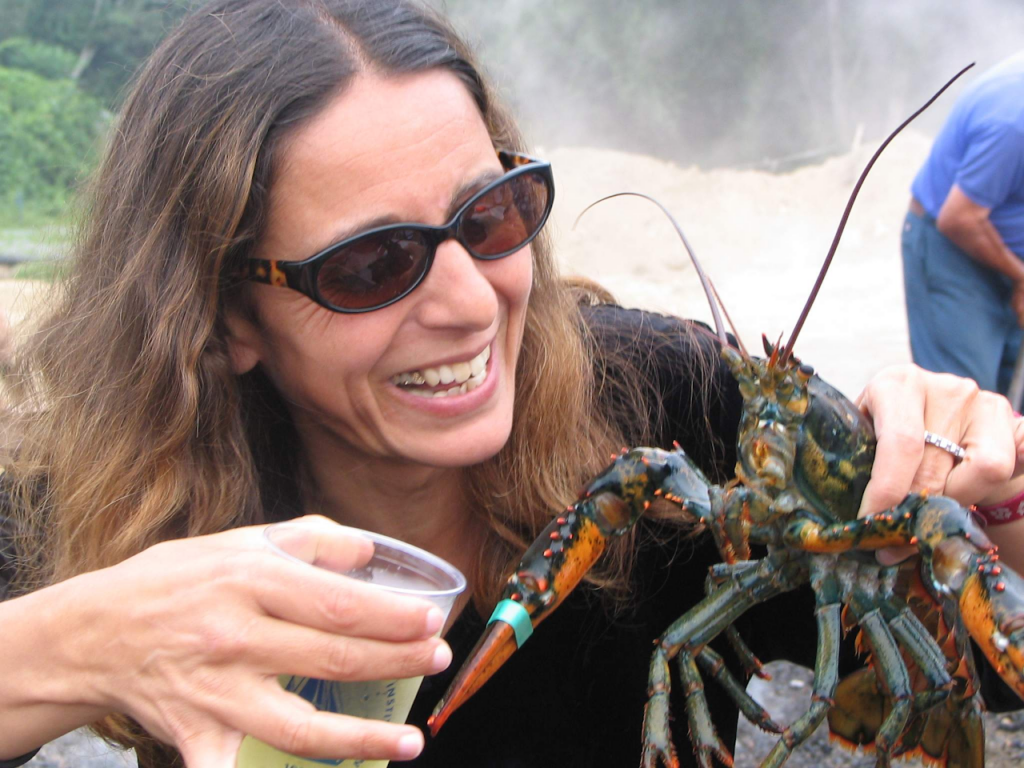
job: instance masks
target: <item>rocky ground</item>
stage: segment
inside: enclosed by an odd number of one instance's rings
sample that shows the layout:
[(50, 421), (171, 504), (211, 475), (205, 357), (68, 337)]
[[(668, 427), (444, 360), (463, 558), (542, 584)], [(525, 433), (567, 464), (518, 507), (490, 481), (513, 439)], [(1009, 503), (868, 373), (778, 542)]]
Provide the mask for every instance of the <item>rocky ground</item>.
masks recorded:
[[(758, 701), (782, 722), (790, 723), (804, 712), (809, 702), (813, 671), (792, 664), (776, 662), (766, 666), (774, 679), (769, 682), (754, 679), (748, 688)], [(1018, 768), (1024, 761), (1024, 711), (1004, 715), (985, 713), (986, 748), (986, 765), (990, 768)], [(828, 728), (825, 724), (786, 762), (787, 768), (816, 768), (821, 765), (830, 768), (872, 768), (875, 763), (873, 753), (848, 751), (828, 738)], [(775, 736), (761, 732), (741, 719), (737, 746), (736, 763), (738, 768), (758, 765), (775, 744)], [(902, 761), (896, 764), (912, 768), (925, 765), (922, 761), (915, 759)]]
[(137, 765), (133, 752), (125, 752), (114, 749), (101, 740), (84, 731), (76, 731), (61, 738), (44, 747), (27, 765), (32, 768), (126, 768)]

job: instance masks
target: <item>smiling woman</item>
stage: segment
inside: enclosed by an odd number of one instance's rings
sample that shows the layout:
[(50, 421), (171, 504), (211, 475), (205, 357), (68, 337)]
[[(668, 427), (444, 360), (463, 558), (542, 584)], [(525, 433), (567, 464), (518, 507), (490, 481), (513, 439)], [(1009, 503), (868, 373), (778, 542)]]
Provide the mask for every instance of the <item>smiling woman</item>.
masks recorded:
[[(505, 208), (502, 189), (487, 186), (502, 175), (502, 167), (477, 106), (461, 82), (451, 72), (437, 70), (411, 75), (358, 77), (318, 115), (288, 138), (271, 194), (266, 226), (255, 256), (275, 255), (284, 265), (323, 250), (337, 232), (377, 232), (327, 249), (331, 254), (316, 273), (317, 296), (338, 302), (349, 298), (339, 273), (349, 265), (339, 263), (352, 249), (363, 261), (369, 253), (380, 263), (413, 252), (415, 233), (399, 222), (445, 223), (458, 211), (455, 231), (461, 235), (435, 245), (436, 255), (422, 254), (422, 276), (381, 294), (376, 310), (351, 314), (326, 311), (299, 292), (256, 284), (248, 297), (255, 323), (228, 311), (228, 346), (235, 372), (243, 375), (258, 365), (286, 401), (316, 483), (348, 507), (368, 477), (384, 478), (395, 461), (431, 467), (420, 482), (433, 484), (449, 469), (477, 464), (499, 453), (511, 430), (516, 372), (532, 279), (531, 238), (538, 233), (543, 217), (494, 253), (503, 257), (475, 258), (464, 244), (475, 245), (479, 235), (465, 233)], [(470, 361), (482, 357), (489, 356), (473, 391), (452, 387), (455, 369), (468, 373)], [(429, 375), (438, 370), (437, 388), (419, 389), (393, 383), (395, 376)], [(374, 266), (361, 279), (379, 285), (382, 268)], [(378, 229), (385, 221), (399, 226), (384, 242)], [(530, 178), (518, 172), (505, 185)], [(363, 468), (357, 476), (346, 471), (356, 463)], [(367, 523), (366, 512), (353, 513)], [(470, 196), (487, 188), (487, 196)]]
[[(67, 590), (80, 574), (119, 573), (117, 565), (164, 539), (215, 533), (316, 511), (348, 524), (388, 533), (435, 551), (469, 573), (482, 606), (499, 590), (505, 565), (623, 438), (595, 399), (589, 336), (576, 305), (580, 292), (558, 280), (542, 230), (554, 194), (548, 165), (524, 156), (517, 131), (480, 77), (465, 46), (435, 14), (406, 2), (235, 2), (213, 2), (193, 15), (162, 45), (139, 76), (92, 189), (91, 206), (62, 301), (25, 351), (18, 395), (30, 405), (18, 456), (6, 474), (20, 533), (18, 592), (58, 582)], [(104, 681), (78, 721), (125, 712), (152, 734), (198, 760), (211, 747)], [(99, 730), (139, 749), (141, 761), (160, 762), (162, 751), (125, 717), (110, 715)], [(3, 729), (21, 736), (0, 748), (0, 756), (37, 744), (69, 723), (62, 713), (52, 726)], [(310, 289), (284, 290), (273, 284), (302, 260), (317, 263)], [(345, 751), (336, 738), (315, 747), (329, 755)], [(627, 393), (618, 408), (632, 414), (638, 399)], [(138, 626), (129, 611), (118, 626)], [(260, 663), (263, 680), (277, 667)]]
[[(137, 750), (141, 767), (231, 765), (244, 734), (309, 758), (410, 759), (424, 749), (421, 728), (447, 680), (428, 678), (405, 726), (319, 713), (278, 686), (278, 673), (345, 681), (427, 676), (466, 656), (515, 561), (547, 522), (623, 443), (679, 441), (708, 476), (723, 478), (733, 464), (739, 395), (710, 335), (685, 321), (614, 307), (603, 290), (559, 278), (543, 230), (555, 187), (549, 165), (530, 156), (460, 40), (441, 17), (407, 0), (216, 0), (187, 17), (141, 71), (90, 192), (90, 206), (58, 305), (24, 347), (11, 382), (21, 441), (0, 487), (0, 575), (12, 583), (0, 611), (5, 633), (0, 709), (0, 759), (16, 757), (83, 723)], [(713, 544), (673, 538), (686, 521), (651, 518), (613, 546), (588, 586), (567, 598), (546, 636), (513, 659), (520, 674), (499, 677), (424, 750), (419, 765), (593, 765), (633, 761), (636, 754), (651, 637), (700, 598)], [(356, 581), (274, 557), (264, 548), (264, 525), (311, 513), (404, 540), (443, 557), (468, 574), (472, 586), (446, 626), (428, 604), (399, 596), (381, 597)], [(972, 489), (999, 495), (1014, 472), (1014, 437), (1005, 403), (919, 377), (869, 390), (870, 409), (879, 419), (879, 454), (929, 426), (990, 460)], [(749, 622), (791, 616), (807, 647), (756, 634), (751, 646), (766, 659), (785, 653), (813, 659), (813, 615), (796, 595)], [(880, 486), (901, 498), (920, 471), (937, 469), (923, 453), (905, 450), (879, 473)], [(352, 562), (359, 547), (328, 521), (309, 522), (326, 556)], [(566, 716), (601, 735), (582, 745), (565, 737)], [(725, 694), (709, 694), (712, 709), (735, 720), (735, 704)]]

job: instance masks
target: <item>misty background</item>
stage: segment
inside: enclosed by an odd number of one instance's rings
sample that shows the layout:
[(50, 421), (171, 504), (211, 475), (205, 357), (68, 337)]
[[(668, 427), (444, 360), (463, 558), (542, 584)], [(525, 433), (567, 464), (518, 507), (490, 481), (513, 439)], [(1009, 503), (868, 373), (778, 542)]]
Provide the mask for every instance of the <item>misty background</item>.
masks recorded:
[[(478, 0), (449, 0), (435, 2), (476, 46), (482, 62), (522, 122), (531, 143), (542, 146), (589, 145), (649, 154), (686, 166), (786, 169), (850, 150), (861, 127), (865, 143), (880, 140), (967, 63), (978, 63), (956, 88), (1005, 57), (1024, 48), (1024, 4), (1017, 0), (981, 0), (972, 3), (949, 0), (767, 0), (760, 2), (692, 0), (505, 0), (499, 4)], [(958, 91), (953, 91), (914, 124), (916, 129), (934, 135)]]

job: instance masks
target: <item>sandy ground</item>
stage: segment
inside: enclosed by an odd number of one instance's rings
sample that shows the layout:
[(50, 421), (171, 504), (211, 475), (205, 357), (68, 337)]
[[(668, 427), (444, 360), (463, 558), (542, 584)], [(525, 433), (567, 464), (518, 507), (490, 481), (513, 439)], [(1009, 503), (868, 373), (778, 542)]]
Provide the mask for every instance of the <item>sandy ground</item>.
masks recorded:
[[(602, 196), (620, 191), (644, 192), (658, 199), (673, 213), (713, 282), (748, 349), (760, 349), (760, 335), (788, 338), (820, 268), (857, 177), (875, 147), (867, 146), (819, 165), (780, 175), (749, 171), (683, 169), (649, 157), (591, 149), (556, 149), (547, 153), (555, 169), (557, 189), (553, 221), (558, 251), (567, 270), (597, 279), (612, 290), (621, 303), (710, 321), (710, 314), (694, 270), (672, 226), (653, 204), (637, 198), (619, 198), (602, 203), (583, 217), (573, 231), (573, 220), (586, 205)], [(919, 133), (899, 136), (882, 155), (862, 189), (830, 271), (796, 347), (796, 354), (849, 396), (855, 396), (873, 374), (886, 365), (910, 361), (898, 242), (913, 176), (926, 155), (931, 141)]]
[[(564, 148), (543, 152), (556, 169), (557, 197), (552, 223), (558, 252), (567, 270), (594, 278), (613, 291), (622, 304), (711, 320), (697, 278), (669, 222), (649, 202), (628, 198), (609, 201), (589, 213), (573, 231), (573, 220), (585, 206), (600, 196), (620, 191), (641, 191), (657, 198), (674, 213), (718, 289), (747, 347), (759, 348), (759, 334), (788, 337), (830, 245), (848, 195), (874, 147), (870, 145), (820, 165), (781, 175), (750, 171), (704, 171), (682, 168), (649, 157), (587, 148)], [(877, 164), (861, 191), (833, 266), (798, 343), (796, 353), (849, 396), (856, 395), (870, 377), (883, 366), (910, 361), (903, 300), (899, 237), (910, 181), (928, 151), (929, 138), (909, 132), (896, 139)], [(788, 665), (773, 665), (774, 683), (754, 682), (752, 690), (784, 723), (799, 715), (807, 703), (810, 671)], [(77, 733), (47, 748), (31, 765), (123, 768), (126, 760)], [(1024, 717), (990, 716), (987, 727), (988, 765), (997, 768), (1019, 765), (1024, 756), (1024, 743), (1016, 734), (1024, 725)], [(874, 763), (870, 756), (852, 756), (829, 745), (824, 728), (789, 761), (789, 766), (866, 766)], [(16, 322), (37, 302), (38, 285), (0, 280), (0, 304)], [(737, 766), (755, 766), (775, 740), (743, 724), (737, 749)]]

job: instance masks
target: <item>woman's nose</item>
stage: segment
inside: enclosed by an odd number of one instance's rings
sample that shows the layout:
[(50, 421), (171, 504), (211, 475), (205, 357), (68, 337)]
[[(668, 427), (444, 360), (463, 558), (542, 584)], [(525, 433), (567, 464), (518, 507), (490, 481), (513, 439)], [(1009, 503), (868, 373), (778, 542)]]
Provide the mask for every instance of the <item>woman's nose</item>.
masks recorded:
[(463, 246), (454, 240), (448, 240), (438, 246), (430, 272), (414, 295), (418, 294), (420, 319), (424, 325), (434, 327), (449, 326), (480, 330), (490, 327), (498, 313), (498, 298), (496, 289), (487, 276), (488, 261), (474, 259)]

